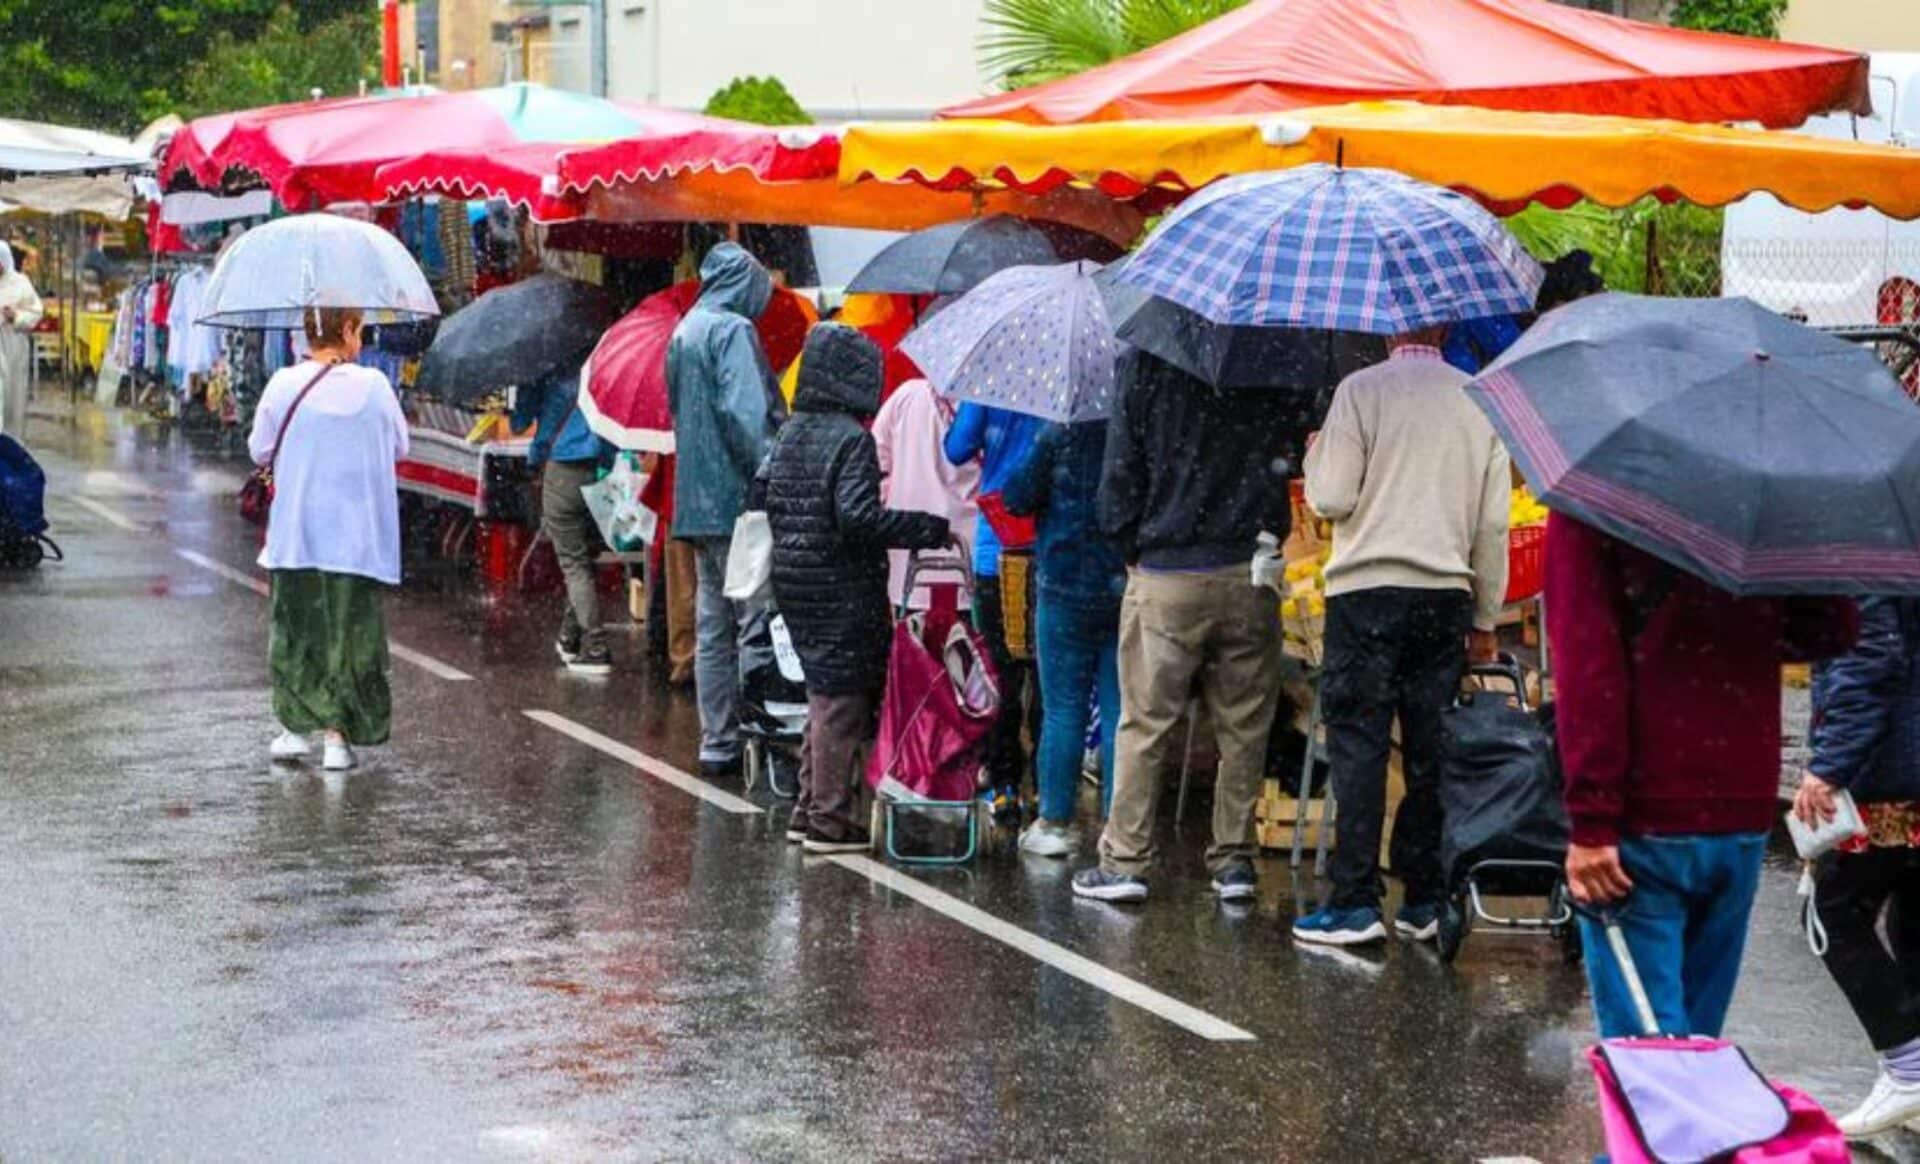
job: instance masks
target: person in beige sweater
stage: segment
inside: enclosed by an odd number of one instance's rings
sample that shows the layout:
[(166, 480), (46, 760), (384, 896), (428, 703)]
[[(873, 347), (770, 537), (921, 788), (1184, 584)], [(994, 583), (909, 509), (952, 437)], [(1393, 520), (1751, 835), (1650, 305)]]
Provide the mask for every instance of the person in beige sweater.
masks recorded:
[(1296, 939), (1325, 944), (1356, 944), (1385, 938), (1379, 856), (1392, 725), (1399, 718), (1407, 791), (1396, 818), (1390, 864), (1407, 888), (1394, 928), (1414, 940), (1432, 940), (1446, 892), (1439, 857), (1441, 817), (1438, 787), (1441, 713), (1454, 698), (1469, 656), (1490, 661), (1506, 586), (1510, 461), (1494, 430), (1463, 390), (1469, 377), (1444, 362), (1438, 347), (1444, 328), (1394, 338), (1388, 361), (1348, 377), (1336, 391), (1328, 417), (1305, 460), (1309, 507), (1334, 524), (1333, 553), (1326, 569), (1327, 617), (1321, 704), (1327, 729), (1333, 790), (1339, 806), (1331, 895), (1323, 909), (1295, 924)]

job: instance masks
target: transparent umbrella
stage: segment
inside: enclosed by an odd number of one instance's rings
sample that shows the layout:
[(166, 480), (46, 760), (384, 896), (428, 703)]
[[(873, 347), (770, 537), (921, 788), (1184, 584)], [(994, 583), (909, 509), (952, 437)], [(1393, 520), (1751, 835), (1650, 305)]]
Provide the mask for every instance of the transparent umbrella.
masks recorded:
[(299, 329), (310, 311), (323, 308), (358, 309), (369, 324), (397, 324), (437, 317), (440, 310), (422, 270), (397, 239), (377, 226), (330, 214), (318, 213), (281, 219), (252, 230), (233, 243), (219, 261), (208, 284), (198, 323), (242, 329)]

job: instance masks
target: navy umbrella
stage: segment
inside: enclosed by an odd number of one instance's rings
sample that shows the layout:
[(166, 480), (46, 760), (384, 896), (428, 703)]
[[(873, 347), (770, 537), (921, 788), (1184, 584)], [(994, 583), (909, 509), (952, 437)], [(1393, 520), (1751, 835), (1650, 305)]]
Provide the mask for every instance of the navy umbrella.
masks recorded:
[(469, 400), (516, 385), (531, 385), (558, 371), (578, 366), (618, 315), (613, 303), (599, 287), (546, 273), (486, 293), (445, 319), (423, 360), (418, 381), (419, 389), (450, 402)]
[(1096, 276), (1119, 340), (1159, 358), (1214, 387), (1288, 389), (1317, 394), (1332, 388), (1348, 375), (1386, 359), (1385, 339), (1362, 333), (1306, 330), (1212, 323), (1199, 313), (1119, 280), (1117, 263)]
[(1744, 299), (1686, 300), (1603, 294), (1550, 312), (1474, 382), (1469, 392), (1496, 426), (1541, 501), (1738, 595), (1920, 593), (1920, 410), (1869, 350), (1797, 324)]
[(1034, 223), (1004, 214), (947, 223), (909, 233), (881, 250), (847, 285), (847, 292), (945, 295), (965, 293), (993, 274), (1012, 266), (1044, 265), (1077, 260), (1106, 261), (1117, 248), (1095, 235), (1059, 223)]

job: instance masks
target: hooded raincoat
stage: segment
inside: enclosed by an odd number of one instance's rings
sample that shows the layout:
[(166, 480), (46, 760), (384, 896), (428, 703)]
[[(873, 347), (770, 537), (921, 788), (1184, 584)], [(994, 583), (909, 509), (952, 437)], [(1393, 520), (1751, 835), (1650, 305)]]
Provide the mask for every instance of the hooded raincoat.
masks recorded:
[(772, 298), (772, 281), (763, 267), (737, 244), (723, 243), (711, 249), (701, 266), (701, 296), (672, 334), (666, 357), (666, 374), (678, 461), (675, 485), (673, 534), (674, 538), (728, 538), (744, 508), (747, 488), (765, 455), (782, 409), (777, 385), (754, 324)]
[(853, 328), (823, 323), (810, 334), (804, 351), (792, 418), (781, 432), (759, 483), (773, 537), (772, 578), (775, 600), (788, 624), (810, 691), (826, 694), (876, 693), (883, 686), (890, 633), (887, 549), (933, 548), (947, 542), (948, 519), (932, 514), (885, 508), (880, 497), (881, 476), (874, 438), (860, 423), (878, 410), (884, 374), (880, 349)]
[(24, 437), (31, 369), (32, 351), (31, 331), (43, 316), (42, 302), (27, 277), (17, 270), (11, 247), (0, 242), (0, 430), (19, 439)]

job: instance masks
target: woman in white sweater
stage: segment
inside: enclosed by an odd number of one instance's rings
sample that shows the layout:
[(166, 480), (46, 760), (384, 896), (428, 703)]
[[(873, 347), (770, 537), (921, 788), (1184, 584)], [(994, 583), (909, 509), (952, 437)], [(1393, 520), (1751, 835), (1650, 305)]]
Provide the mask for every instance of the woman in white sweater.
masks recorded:
[(307, 756), (311, 735), (323, 735), (325, 769), (339, 771), (354, 766), (353, 746), (379, 745), (390, 737), (391, 707), (382, 589), (400, 582), (399, 516), (395, 463), (408, 453), (408, 429), (392, 387), (382, 372), (353, 364), (361, 349), (361, 315), (345, 309), (317, 309), (305, 320), (311, 358), (277, 373), (262, 393), (248, 447), (256, 464), (273, 466), (274, 494), (266, 542), (258, 563), (272, 572), (270, 659), (274, 713), (285, 731), (270, 746), (275, 761), (293, 762)]

